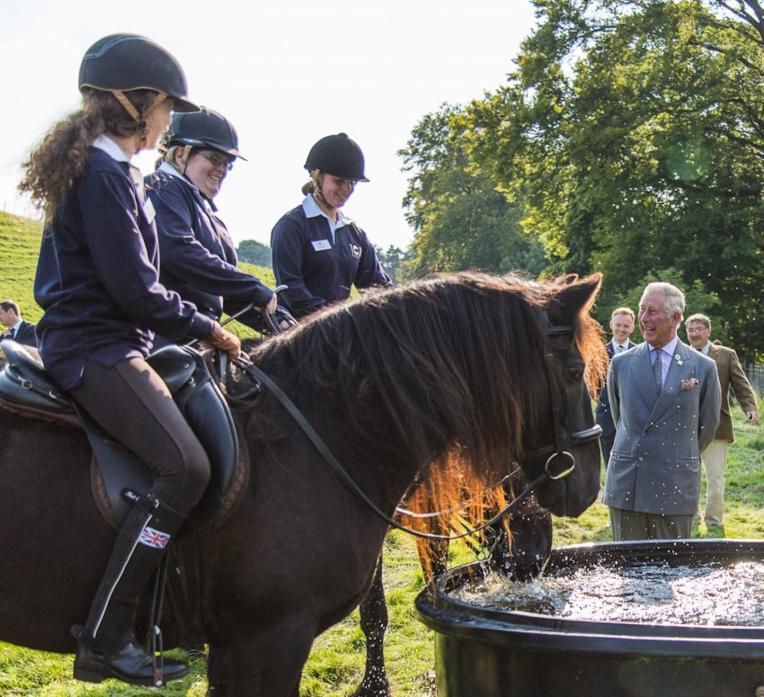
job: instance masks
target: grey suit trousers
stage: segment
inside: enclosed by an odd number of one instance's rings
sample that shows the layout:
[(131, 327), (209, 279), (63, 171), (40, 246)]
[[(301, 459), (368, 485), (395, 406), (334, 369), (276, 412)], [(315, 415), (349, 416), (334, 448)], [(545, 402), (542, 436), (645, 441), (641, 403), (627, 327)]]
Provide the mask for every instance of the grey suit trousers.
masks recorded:
[(653, 514), (610, 507), (609, 512), (614, 541), (636, 540), (687, 539), (691, 537), (693, 515), (675, 515)]

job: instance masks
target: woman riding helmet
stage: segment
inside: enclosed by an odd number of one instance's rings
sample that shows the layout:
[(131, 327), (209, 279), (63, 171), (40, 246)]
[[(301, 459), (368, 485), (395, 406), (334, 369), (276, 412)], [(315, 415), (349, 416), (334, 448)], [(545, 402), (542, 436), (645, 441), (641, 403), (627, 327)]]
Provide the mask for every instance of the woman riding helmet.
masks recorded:
[(299, 319), (326, 305), (347, 299), (354, 284), (359, 290), (375, 286), (390, 286), (392, 282), (379, 263), (375, 250), (365, 233), (341, 211), (359, 181), (368, 182), (364, 172), (364, 156), (359, 146), (344, 133), (323, 137), (310, 148), (304, 167), (310, 173), (310, 181), (302, 188), (305, 195), (302, 204), (288, 212), (276, 223), (271, 236), (273, 268), (277, 283), (289, 288), (281, 295), (292, 314)]
[[(151, 491), (140, 494), (118, 532), (115, 545), (84, 625), (72, 628), (79, 645), (74, 665), (74, 678), (98, 682), (110, 676), (133, 684), (154, 685), (153, 657), (135, 642), (133, 625), (138, 602), (169, 541), (204, 491), (210, 476), (207, 454), (179, 411), (163, 381), (146, 362), (156, 332), (168, 337), (193, 336), (238, 357), (240, 340), (159, 282), (157, 234), (151, 202), (144, 198), (143, 177), (130, 160), (138, 150), (155, 148), (174, 111), (197, 110), (186, 98), (187, 84), (181, 66), (169, 52), (144, 37), (119, 33), (97, 41), (84, 55), (78, 77), (83, 102), (79, 110), (54, 125), (25, 164), (25, 175), (19, 187), (45, 208), (46, 219), (35, 281), (35, 298), (45, 312), (38, 326), (41, 354), (49, 372), (75, 403), (114, 438), (146, 462), (154, 476)], [(189, 670), (183, 663), (167, 660), (164, 665), (164, 679), (180, 678)]]
[(261, 312), (245, 310), (253, 305), (272, 315), (278, 303), (275, 294), (255, 277), (237, 268), (237, 254), (232, 240), (225, 225), (218, 216), (214, 199), (237, 158), (245, 160), (238, 149), (238, 137), (231, 123), (217, 112), (202, 107), (200, 111), (174, 114), (169, 131), (164, 135), (160, 150), (162, 157), (155, 172), (146, 178), (147, 193), (155, 209), (161, 261), (160, 280), (164, 286), (178, 292), (183, 298), (194, 302), (199, 310), (215, 320), (219, 320), (224, 311), (230, 315), (242, 313), (236, 319), (259, 329), (264, 326)]

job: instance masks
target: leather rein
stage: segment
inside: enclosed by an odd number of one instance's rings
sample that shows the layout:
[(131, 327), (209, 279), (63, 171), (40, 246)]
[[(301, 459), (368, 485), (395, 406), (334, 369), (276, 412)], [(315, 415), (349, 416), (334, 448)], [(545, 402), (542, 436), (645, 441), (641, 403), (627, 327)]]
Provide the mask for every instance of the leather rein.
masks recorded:
[[(450, 541), (470, 536), (497, 523), (501, 518), (517, 509), (532, 491), (548, 481), (564, 479), (574, 471), (576, 464), (575, 456), (566, 448), (591, 442), (601, 436), (601, 427), (596, 425), (580, 431), (570, 432), (562, 426), (559, 401), (553, 396), (550, 366), (554, 355), (547, 352), (544, 363), (551, 404), (555, 443), (526, 453), (525, 459), (535, 459), (548, 455), (541, 473), (532, 481), (506, 506), (490, 519), (456, 536), (422, 532), (399, 523), (379, 508), (365, 493), (342, 466), (321, 437), (298, 408), (276, 382), (247, 358), (241, 357), (233, 361), (258, 383), (267, 388), (289, 413), (340, 480), (355, 494), (380, 518), (390, 526), (417, 537), (432, 540)], [(550, 325), (544, 331), (547, 336), (558, 336), (572, 333), (570, 325)]]

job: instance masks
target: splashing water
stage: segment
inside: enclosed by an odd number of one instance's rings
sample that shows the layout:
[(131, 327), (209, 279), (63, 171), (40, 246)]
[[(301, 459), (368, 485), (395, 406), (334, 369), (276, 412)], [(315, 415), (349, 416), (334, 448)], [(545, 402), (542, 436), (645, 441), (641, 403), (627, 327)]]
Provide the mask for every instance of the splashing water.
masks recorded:
[(456, 589), (451, 595), (469, 604), (591, 621), (612, 621), (660, 624), (760, 626), (764, 620), (764, 562), (742, 561), (729, 564), (711, 561), (699, 565), (675, 566), (664, 563), (647, 563), (615, 567), (598, 565), (570, 570), (561, 569), (527, 583), (513, 582), (495, 573)]

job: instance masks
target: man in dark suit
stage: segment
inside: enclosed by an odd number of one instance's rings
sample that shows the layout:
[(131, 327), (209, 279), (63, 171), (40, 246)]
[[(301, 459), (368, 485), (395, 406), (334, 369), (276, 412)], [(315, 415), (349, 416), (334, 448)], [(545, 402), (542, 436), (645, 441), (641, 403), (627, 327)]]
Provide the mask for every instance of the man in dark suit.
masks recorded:
[(655, 281), (645, 288), (639, 306), (639, 325), (645, 342), (628, 351), (614, 356), (609, 367), (607, 385), (616, 432), (607, 472), (603, 502), (609, 506), (614, 540), (690, 538), (692, 521), (698, 506), (701, 480), (700, 454), (713, 439), (718, 425), (721, 405), (721, 391), (715, 362), (681, 342), (676, 334), (685, 306), (683, 291), (668, 283)]
[(713, 359), (716, 363), (722, 396), (720, 422), (713, 439), (702, 453), (702, 461), (707, 477), (707, 493), (704, 520), (708, 533), (723, 535), (724, 474), (728, 444), (734, 442), (734, 435), (729, 402), (729, 388), (731, 387), (739, 404), (749, 421), (753, 423), (758, 421), (757, 402), (753, 389), (744, 372), (735, 351), (721, 345), (710, 342), (711, 328), (711, 321), (708, 316), (697, 313), (687, 318), (685, 325), (689, 341), (693, 348)]
[[(612, 339), (606, 343), (605, 347), (610, 360), (615, 355), (628, 350), (637, 345), (629, 340), (635, 328), (635, 314), (629, 307), (618, 307), (612, 312), (609, 325), (612, 333)], [(607, 391), (607, 386), (603, 384), (595, 412), (596, 423), (602, 428), (602, 434), (600, 438), (600, 445), (605, 467), (607, 466), (616, 431), (611, 412)]]
[(37, 347), (37, 340), (35, 332), (36, 325), (25, 321), (21, 317), (20, 311), (18, 305), (14, 302), (10, 300), (0, 302), (0, 323), (8, 329), (3, 333), (2, 338), (10, 338), (18, 343), (34, 347)]

